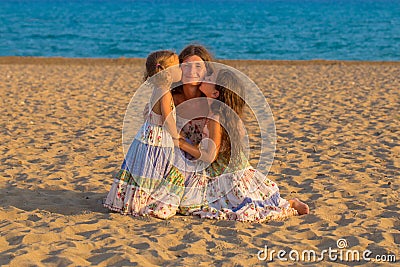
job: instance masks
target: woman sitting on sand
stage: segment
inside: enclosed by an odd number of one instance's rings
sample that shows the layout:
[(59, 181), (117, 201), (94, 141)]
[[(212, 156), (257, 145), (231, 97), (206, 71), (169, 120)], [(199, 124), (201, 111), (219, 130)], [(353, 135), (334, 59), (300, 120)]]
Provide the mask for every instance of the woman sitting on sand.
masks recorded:
[(180, 205), (180, 213), (187, 215), (192, 214), (207, 218), (262, 222), (272, 220), (280, 220), (293, 215), (300, 215), (309, 213), (309, 206), (295, 198), (288, 201), (280, 197), (278, 186), (250, 165), (244, 154), (241, 143), (241, 126), (239, 117), (242, 113), (245, 103), (241, 96), (243, 96), (243, 86), (237, 76), (231, 70), (219, 70), (216, 80), (216, 84), (203, 82), (198, 89), (205, 94), (208, 99), (210, 113), (203, 131), (203, 139), (199, 146), (194, 146), (183, 140), (179, 141), (180, 148), (198, 159), (197, 164), (203, 166), (196, 166), (197, 171), (187, 178), (185, 192)]

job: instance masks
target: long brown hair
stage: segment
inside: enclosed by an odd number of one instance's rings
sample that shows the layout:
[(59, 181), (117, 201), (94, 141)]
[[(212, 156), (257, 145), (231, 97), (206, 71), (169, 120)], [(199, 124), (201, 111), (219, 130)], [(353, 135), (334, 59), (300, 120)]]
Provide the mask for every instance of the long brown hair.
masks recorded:
[(146, 65), (145, 63), (146, 69), (144, 75), (144, 81), (145, 81), (150, 77), (151, 77), (157, 73), (169, 67), (168, 63), (173, 56), (177, 54), (176, 53), (172, 51), (168, 50), (159, 50), (161, 51), (156, 51), (149, 54), (146, 60)]
[[(230, 157), (232, 163), (236, 165), (240, 163), (239, 161), (243, 153), (242, 136), (242, 132), (241, 128), (243, 126), (238, 119), (242, 114), (246, 103), (242, 97), (244, 97), (244, 90), (243, 85), (239, 78), (232, 71), (225, 69), (219, 71), (218, 76), (217, 74), (215, 89), (219, 91), (219, 95), (216, 102), (212, 103), (211, 109), (214, 113), (219, 115), (220, 121), (219, 121), (222, 127), (222, 139), (220, 151)], [(225, 105), (221, 104), (222, 101)]]

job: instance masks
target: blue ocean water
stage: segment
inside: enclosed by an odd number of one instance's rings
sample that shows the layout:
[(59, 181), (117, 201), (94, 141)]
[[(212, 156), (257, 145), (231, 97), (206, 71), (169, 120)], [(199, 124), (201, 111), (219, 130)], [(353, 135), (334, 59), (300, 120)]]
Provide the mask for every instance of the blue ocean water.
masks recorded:
[(383, 61), (400, 61), (400, 0), (271, 0), (249, 1), (232, 0), (218, 1), (176, 1), (79, 0), (62, 1), (58, 0), (0, 0), (0, 56), (86, 57), (107, 58), (130, 57), (146, 57), (150, 51), (161, 49), (172, 49), (178, 52), (189, 43), (196, 42), (207, 46), (219, 59), (271, 59), (298, 60), (321, 59)]

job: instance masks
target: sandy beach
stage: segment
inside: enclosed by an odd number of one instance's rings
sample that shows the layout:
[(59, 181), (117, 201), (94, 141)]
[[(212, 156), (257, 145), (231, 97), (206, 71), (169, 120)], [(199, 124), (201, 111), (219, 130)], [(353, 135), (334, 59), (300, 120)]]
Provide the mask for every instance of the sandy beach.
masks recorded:
[[(1, 128), (0, 133), (0, 265), (17, 266), (218, 266), (265, 266), (271, 258), (260, 260), (256, 254), (261, 250), (275, 250), (272, 265), (288, 265), (278, 258), (277, 251), (284, 250), (289, 263), (289, 251), (313, 250), (319, 255), (330, 248), (337, 249), (338, 239), (346, 239), (347, 247), (342, 250), (371, 251), (370, 258), (382, 255), (393, 255), (400, 261), (400, 192), (398, 179), (400, 175), (400, 62), (280, 61), (221, 61), (247, 74), (263, 92), (274, 114), (277, 136), (276, 155), (268, 177), (278, 183), (282, 196), (288, 199), (296, 196), (310, 205), (310, 215), (294, 217), (284, 221), (261, 224), (209, 220), (179, 215), (167, 220), (143, 217), (131, 217), (109, 212), (101, 204), (123, 159), (121, 136), (122, 123), (127, 105), (142, 81), (144, 59), (84, 59), (0, 57)], [(365, 261), (347, 261), (344, 257), (331, 260), (326, 256), (319, 266), (365, 265)], [(301, 261), (301, 256), (298, 265), (316, 265), (313, 261)]]

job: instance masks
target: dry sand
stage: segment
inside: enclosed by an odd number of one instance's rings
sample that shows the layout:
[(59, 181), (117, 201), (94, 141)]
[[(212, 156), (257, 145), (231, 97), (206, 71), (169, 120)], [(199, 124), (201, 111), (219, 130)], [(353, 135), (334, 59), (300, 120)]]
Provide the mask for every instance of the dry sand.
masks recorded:
[[(21, 266), (83, 266), (87, 265), (112, 266), (142, 266), (158, 265), (181, 266), (230, 266), (265, 265), (267, 261), (259, 261), (256, 253), (266, 245), (271, 250), (315, 250), (317, 254), (330, 247), (335, 250), (337, 239), (347, 239), (349, 249), (361, 251), (372, 250), (372, 256), (393, 254), (400, 261), (399, 171), (400, 167), (400, 63), (331, 62), (319, 61), (302, 62), (224, 61), (248, 75), (263, 91), (274, 114), (278, 139), (275, 159), (269, 176), (278, 183), (284, 198), (299, 197), (310, 205), (311, 215), (291, 218), (283, 222), (260, 224), (205, 220), (194, 217), (177, 216), (167, 221), (151, 218), (124, 216), (109, 212), (100, 205), (123, 158), (121, 143), (121, 130), (125, 109), (142, 80), (143, 60), (118, 59), (110, 60), (16, 58), (0, 58), (1, 127), (0, 132), (0, 265)], [(362, 263), (336, 260), (337, 265), (357, 265)], [(275, 254), (273, 265), (286, 265)], [(320, 265), (334, 265), (327, 256)]]

